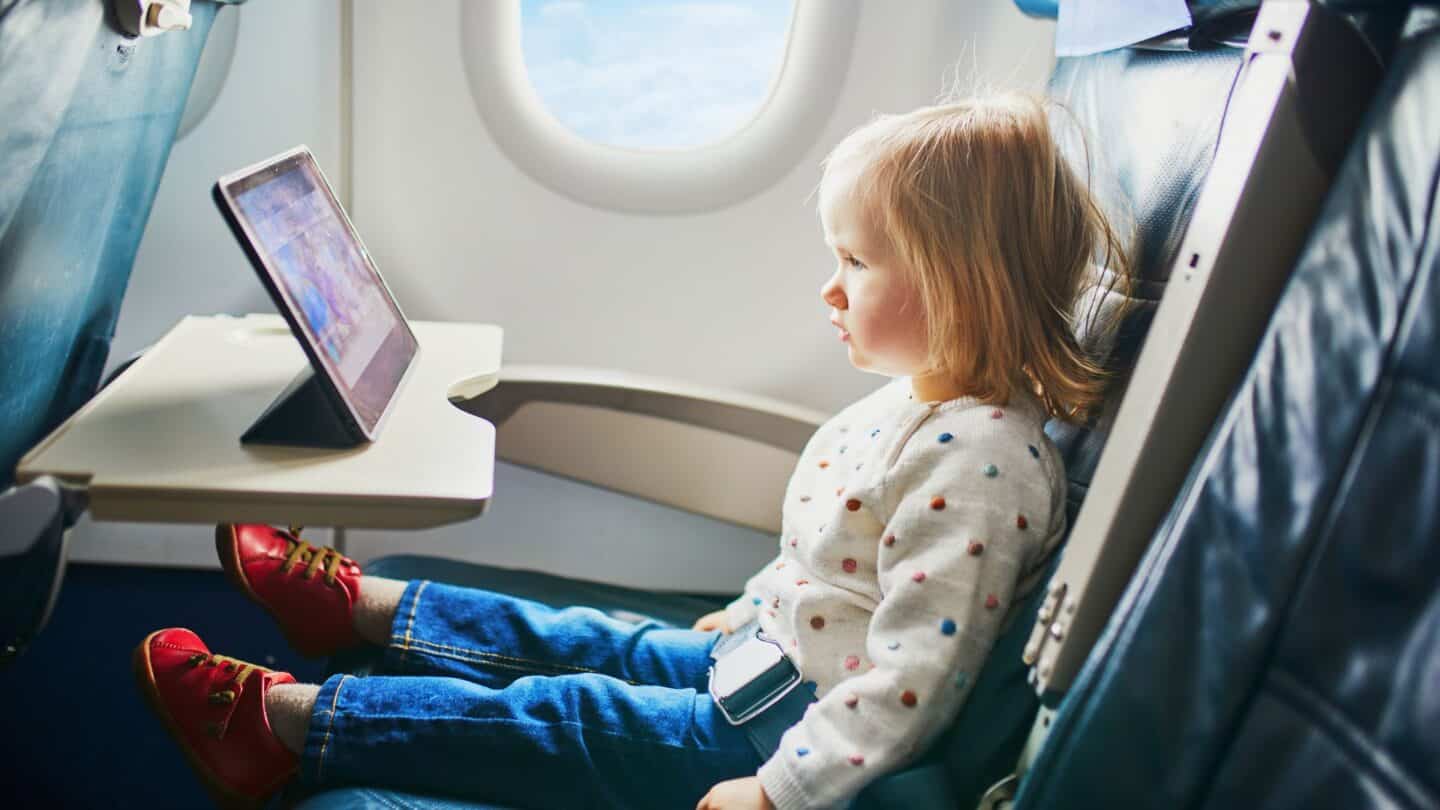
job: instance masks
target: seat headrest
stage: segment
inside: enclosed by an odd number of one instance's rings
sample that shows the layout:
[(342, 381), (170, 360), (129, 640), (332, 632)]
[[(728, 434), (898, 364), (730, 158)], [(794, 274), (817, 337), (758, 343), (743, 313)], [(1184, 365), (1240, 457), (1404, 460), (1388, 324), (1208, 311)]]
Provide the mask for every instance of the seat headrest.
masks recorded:
[[(1136, 279), (1132, 292), (1134, 305), (1115, 338), (1107, 363), (1123, 376), (1133, 365), (1160, 298), (1210, 166), (1230, 91), (1243, 55), (1233, 48), (1194, 53), (1121, 49), (1083, 57), (1058, 59), (1048, 91), (1057, 102), (1050, 122), (1058, 144), (1077, 174), (1088, 180), (1092, 193), (1129, 250)], [(1052, 420), (1046, 429), (1063, 453), (1070, 482), (1070, 516), (1073, 520), (1090, 482), (1124, 386), (1117, 386), (1097, 425), (1087, 428)], [(1095, 301), (1083, 300), (1081, 314)]]

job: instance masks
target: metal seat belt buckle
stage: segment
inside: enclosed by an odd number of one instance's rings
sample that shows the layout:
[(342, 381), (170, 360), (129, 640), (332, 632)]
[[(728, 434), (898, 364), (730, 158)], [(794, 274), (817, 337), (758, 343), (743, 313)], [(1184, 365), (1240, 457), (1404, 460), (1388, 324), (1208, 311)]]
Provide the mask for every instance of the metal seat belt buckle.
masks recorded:
[(772, 706), (801, 684), (800, 673), (777, 642), (764, 635), (757, 626), (742, 639), (732, 645), (711, 664), (709, 674), (709, 692), (722, 714), (731, 725), (742, 725)]

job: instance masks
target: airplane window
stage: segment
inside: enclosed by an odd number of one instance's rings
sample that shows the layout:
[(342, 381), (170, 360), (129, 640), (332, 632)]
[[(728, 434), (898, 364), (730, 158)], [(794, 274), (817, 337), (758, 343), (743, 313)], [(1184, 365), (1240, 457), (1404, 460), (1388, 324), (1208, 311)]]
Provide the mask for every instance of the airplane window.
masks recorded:
[(496, 147), (532, 179), (573, 200), (607, 210), (675, 214), (717, 210), (765, 190), (796, 165), (816, 143), (832, 113), (850, 64), (862, 0), (511, 0), (459, 3), (461, 52), (472, 101)]
[(677, 2), (673, 0), (609, 0), (600, 3), (575, 0), (521, 0), (521, 30), (525, 69), (537, 94), (550, 113), (572, 131), (598, 144), (639, 149), (684, 149), (718, 141), (748, 124), (768, 97), (783, 60), (794, 5), (776, 0), (727, 0), (723, 2)]

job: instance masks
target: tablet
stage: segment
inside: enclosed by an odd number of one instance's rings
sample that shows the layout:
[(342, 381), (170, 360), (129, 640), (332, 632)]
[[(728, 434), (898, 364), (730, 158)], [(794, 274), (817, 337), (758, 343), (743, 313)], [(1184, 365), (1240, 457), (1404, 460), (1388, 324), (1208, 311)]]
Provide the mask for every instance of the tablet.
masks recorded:
[(315, 381), (356, 442), (374, 440), (418, 349), (418, 342), (373, 261), (308, 148), (300, 146), (217, 180), (214, 198), (274, 302), (308, 355)]

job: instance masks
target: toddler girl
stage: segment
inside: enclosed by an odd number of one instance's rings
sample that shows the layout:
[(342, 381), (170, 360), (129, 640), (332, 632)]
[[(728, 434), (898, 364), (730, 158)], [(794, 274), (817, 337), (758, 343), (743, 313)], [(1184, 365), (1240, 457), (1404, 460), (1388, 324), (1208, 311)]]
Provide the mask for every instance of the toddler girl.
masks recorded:
[[(255, 805), (293, 778), (315, 787), (351, 783), (470, 795), (520, 806), (809, 807), (843, 804), (873, 780), (914, 760), (955, 717), (998, 635), (1039, 580), (1064, 532), (1065, 474), (1042, 425), (1048, 417), (1081, 420), (1100, 402), (1105, 375), (1077, 343), (1071, 314), (1094, 283), (1092, 260), (1102, 256), (1115, 279), (1128, 278), (1114, 235), (1052, 141), (1042, 101), (1009, 94), (881, 117), (848, 136), (827, 159), (819, 194), (822, 227), (837, 264), (820, 294), (853, 366), (895, 379), (831, 418), (808, 442), (785, 494), (778, 554), (725, 610), (703, 617), (690, 630), (619, 622), (589, 608), (554, 609), (487, 591), (363, 576), (353, 560), (264, 526), (220, 526), (216, 548), (234, 584), (270, 611), (300, 652), (319, 656), (362, 642), (383, 648), (382, 677), (333, 676), (320, 685), (298, 685), (291, 676), (214, 654), (188, 629), (157, 630), (135, 650), (140, 687), (219, 801)], [(753, 747), (743, 728), (728, 723), (705, 688), (711, 650), (721, 636), (752, 621), (787, 653), (815, 700), (770, 752)]]

